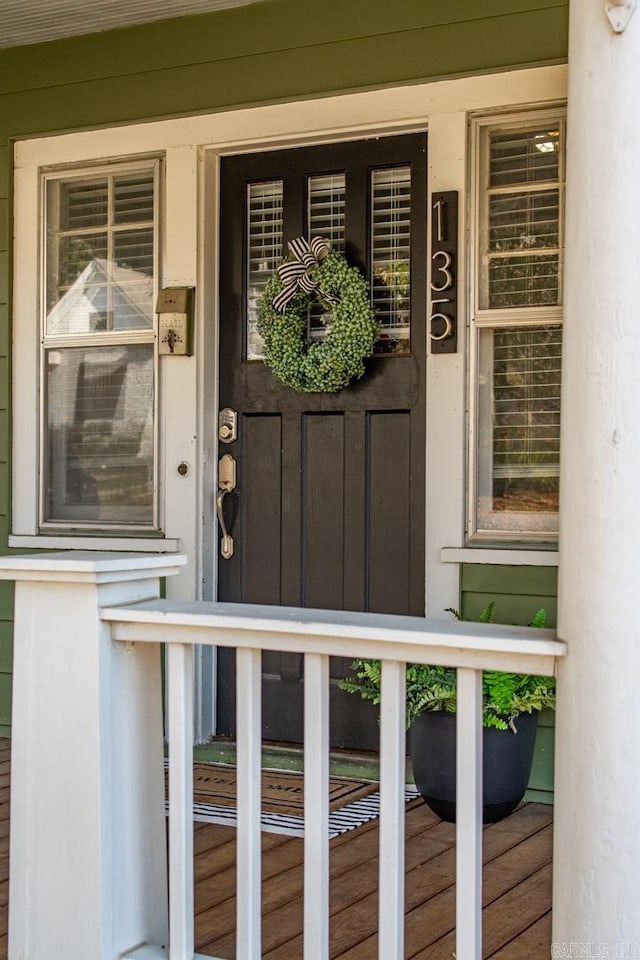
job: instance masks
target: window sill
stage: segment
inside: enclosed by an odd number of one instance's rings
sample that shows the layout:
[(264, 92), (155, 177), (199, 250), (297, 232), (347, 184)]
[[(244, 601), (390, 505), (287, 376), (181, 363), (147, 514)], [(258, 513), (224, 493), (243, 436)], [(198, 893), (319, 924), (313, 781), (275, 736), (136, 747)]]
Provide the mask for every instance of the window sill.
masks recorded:
[(532, 550), (526, 549), (471, 547), (463, 548), (445, 547), (441, 549), (440, 560), (445, 563), (466, 563), (507, 565), (558, 566), (558, 550)]
[(8, 538), (8, 546), (12, 548), (37, 549), (72, 550), (90, 550), (162, 553), (174, 553), (180, 550), (180, 539), (157, 537), (159, 538), (128, 537), (90, 536), (20, 535), (10, 534)]

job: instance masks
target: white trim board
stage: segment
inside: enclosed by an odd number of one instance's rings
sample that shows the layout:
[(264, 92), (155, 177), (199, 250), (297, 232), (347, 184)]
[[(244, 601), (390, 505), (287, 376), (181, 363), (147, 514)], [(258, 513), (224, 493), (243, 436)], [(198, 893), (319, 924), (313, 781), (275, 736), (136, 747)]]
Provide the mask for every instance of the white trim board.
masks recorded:
[(442, 563), (458, 564), (462, 563), (477, 564), (511, 565), (534, 566), (558, 566), (558, 552), (554, 550), (535, 550), (525, 549), (521, 550), (513, 549), (470, 547), (463, 548), (445, 547), (441, 549), (440, 555)]
[(94, 537), (40, 535), (42, 536), (31, 536), (9, 535), (8, 540), (8, 546), (14, 548), (58, 550), (130, 551), (156, 553), (177, 553), (181, 548), (179, 539), (161, 538), (121, 537), (98, 536)]

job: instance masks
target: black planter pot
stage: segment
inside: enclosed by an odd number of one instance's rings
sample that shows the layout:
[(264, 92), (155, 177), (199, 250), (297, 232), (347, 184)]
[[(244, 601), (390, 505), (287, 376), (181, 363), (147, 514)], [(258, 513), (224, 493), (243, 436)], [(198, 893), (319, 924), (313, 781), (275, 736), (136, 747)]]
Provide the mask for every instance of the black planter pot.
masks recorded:
[[(496, 822), (511, 813), (523, 797), (530, 775), (536, 735), (538, 713), (522, 714), (516, 721), (517, 731), (483, 728), (483, 823)], [(411, 759), (416, 786), (425, 801), (436, 814), (446, 821), (456, 822), (456, 714), (441, 712), (428, 712), (417, 717), (409, 732)]]

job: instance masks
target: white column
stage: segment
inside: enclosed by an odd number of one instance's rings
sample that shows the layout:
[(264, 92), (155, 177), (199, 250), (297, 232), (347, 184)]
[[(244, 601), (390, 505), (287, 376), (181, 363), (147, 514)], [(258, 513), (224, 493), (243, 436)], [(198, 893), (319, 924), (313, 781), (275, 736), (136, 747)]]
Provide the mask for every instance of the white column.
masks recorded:
[[(559, 636), (568, 642), (568, 657), (559, 663), (556, 756), (553, 936), (557, 956), (634, 957), (640, 950), (640, 762), (640, 633), (638, 611), (640, 567), (640, 8), (622, 33), (614, 33), (606, 16), (604, 0), (572, 0), (570, 16), (566, 252), (561, 484)], [(567, 953), (572, 943), (582, 944), (583, 953)]]
[(99, 607), (158, 597), (159, 578), (176, 573), (184, 556), (67, 553), (0, 558), (0, 579), (16, 579), (12, 735), (9, 957), (13, 960), (111, 960), (143, 943), (167, 944), (167, 903), (160, 664), (159, 645), (114, 643), (108, 626), (99, 619)]

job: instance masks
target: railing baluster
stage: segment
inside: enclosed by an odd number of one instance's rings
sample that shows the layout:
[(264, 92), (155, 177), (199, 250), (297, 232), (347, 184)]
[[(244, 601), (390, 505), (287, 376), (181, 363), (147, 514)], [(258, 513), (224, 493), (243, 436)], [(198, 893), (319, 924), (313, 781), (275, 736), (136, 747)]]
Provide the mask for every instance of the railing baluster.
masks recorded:
[(482, 671), (468, 668), (457, 668), (457, 718), (456, 877), (456, 956), (468, 960), (482, 960), (482, 704)]
[(380, 960), (404, 960), (404, 852), (405, 844), (404, 831), (405, 809), (405, 701), (406, 671), (405, 664), (397, 661), (382, 661), (380, 756), (380, 795), (379, 884), (379, 904), (378, 915)]
[(261, 704), (261, 650), (247, 648), (237, 648), (237, 695), (236, 718), (237, 758), (237, 955), (238, 960), (260, 960), (261, 952)]
[(329, 842), (328, 838), (329, 796), (329, 657), (321, 654), (306, 654), (305, 660), (304, 788), (304, 960), (327, 960), (329, 953)]
[(168, 643), (167, 648), (169, 762), (169, 960), (193, 960), (194, 950), (193, 926), (194, 920), (193, 825), (193, 649), (192, 645)]

